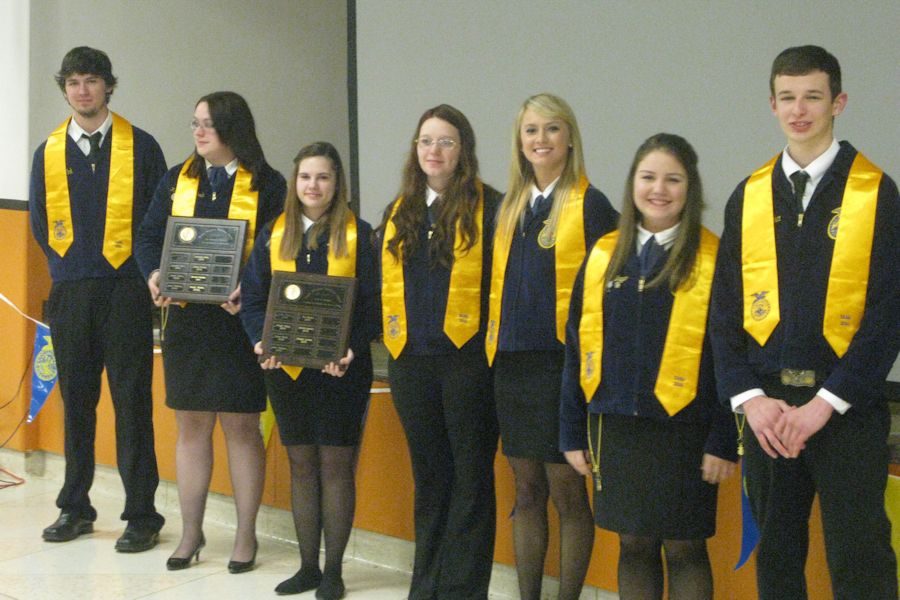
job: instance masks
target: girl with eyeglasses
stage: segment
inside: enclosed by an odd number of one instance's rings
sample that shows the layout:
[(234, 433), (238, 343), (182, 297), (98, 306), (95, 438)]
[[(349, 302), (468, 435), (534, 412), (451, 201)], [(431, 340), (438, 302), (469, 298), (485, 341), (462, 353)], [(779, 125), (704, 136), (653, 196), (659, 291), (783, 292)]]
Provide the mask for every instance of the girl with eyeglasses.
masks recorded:
[(240, 284), (223, 304), (177, 303), (160, 294), (160, 264), (168, 215), (245, 220), (248, 226), (243, 258), (248, 257), (255, 233), (282, 211), (286, 186), (284, 178), (267, 163), (255, 131), (254, 118), (244, 98), (233, 92), (215, 92), (198, 100), (191, 123), (195, 148), (187, 161), (170, 169), (161, 181), (138, 234), (136, 256), (155, 304), (163, 309), (162, 345), (167, 405), (175, 410), (178, 433), (176, 448), (177, 481), (183, 526), (181, 540), (166, 564), (169, 571), (188, 568), (206, 544), (202, 526), (213, 465), (212, 433), (217, 420), (224, 431), (237, 516), (237, 529), (228, 569), (230, 573), (242, 573), (254, 569), (257, 549), (255, 526), (265, 475), (265, 453), (259, 429), (259, 413), (266, 408), (266, 392), (255, 355), (237, 315), (241, 305)]
[(398, 196), (388, 206), (379, 230), (383, 336), (390, 355), (388, 367), (393, 399), (407, 438), (415, 486), (415, 557), (409, 599), (486, 599), (492, 566), (495, 523), (493, 463), (497, 441), (496, 420), (490, 385), (490, 373), (483, 350), (489, 276), (492, 221), (501, 194), (479, 180), (474, 131), (465, 116), (454, 107), (444, 104), (424, 111), (410, 142)]

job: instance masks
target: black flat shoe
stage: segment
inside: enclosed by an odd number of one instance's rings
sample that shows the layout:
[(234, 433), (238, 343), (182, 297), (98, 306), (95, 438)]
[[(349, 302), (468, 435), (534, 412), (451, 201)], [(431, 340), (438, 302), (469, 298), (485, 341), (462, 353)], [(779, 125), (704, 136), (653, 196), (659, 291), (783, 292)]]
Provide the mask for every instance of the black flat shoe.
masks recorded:
[(328, 574), (324, 575), (320, 584), (314, 596), (319, 600), (340, 600), (344, 597), (346, 592), (342, 577), (338, 576), (330, 576)]
[(159, 529), (129, 524), (120, 538), (116, 541), (115, 550), (122, 553), (134, 553), (143, 552), (151, 549), (157, 545), (159, 538)]
[(205, 537), (201, 531), (201, 537), (199, 543), (187, 557), (180, 557), (172, 556), (168, 558), (166, 564), (167, 570), (173, 571), (186, 569), (191, 566), (192, 559), (199, 563), (199, 556), (200, 552), (205, 546)]
[(305, 569), (301, 568), (295, 575), (283, 581), (276, 586), (275, 591), (278, 595), (288, 595), (299, 594), (317, 588), (322, 580), (322, 573), (318, 568), (314, 569)]
[(45, 541), (54, 542), (64, 542), (73, 540), (81, 535), (93, 532), (93, 522), (66, 512), (62, 512), (54, 523), (43, 530), (42, 537)]
[(230, 560), (227, 567), (230, 574), (238, 574), (250, 571), (255, 568), (255, 562), (258, 549), (258, 542), (255, 542), (253, 556), (250, 561), (240, 561)]

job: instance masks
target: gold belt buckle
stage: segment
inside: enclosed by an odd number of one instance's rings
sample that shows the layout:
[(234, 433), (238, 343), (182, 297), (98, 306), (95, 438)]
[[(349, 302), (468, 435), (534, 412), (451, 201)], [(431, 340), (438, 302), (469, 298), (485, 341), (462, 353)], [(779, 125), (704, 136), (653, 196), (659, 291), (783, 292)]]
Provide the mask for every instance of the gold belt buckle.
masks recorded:
[(796, 387), (814, 387), (816, 382), (815, 371), (813, 370), (787, 369), (782, 369), (780, 373), (781, 384)]

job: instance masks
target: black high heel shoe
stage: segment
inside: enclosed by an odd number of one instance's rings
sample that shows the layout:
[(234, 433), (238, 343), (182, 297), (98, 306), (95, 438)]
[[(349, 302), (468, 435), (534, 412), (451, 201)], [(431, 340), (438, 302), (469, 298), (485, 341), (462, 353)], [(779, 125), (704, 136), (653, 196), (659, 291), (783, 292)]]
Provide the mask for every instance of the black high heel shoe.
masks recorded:
[(205, 546), (205, 537), (201, 531), (200, 541), (190, 554), (185, 558), (172, 556), (168, 558), (166, 564), (167, 570), (173, 571), (186, 569), (190, 567), (192, 560), (199, 562), (199, 556), (200, 552)]
[(240, 561), (230, 560), (227, 567), (230, 574), (238, 574), (250, 571), (255, 568), (255, 562), (258, 549), (258, 541), (254, 541), (254, 549), (253, 556), (250, 561)]

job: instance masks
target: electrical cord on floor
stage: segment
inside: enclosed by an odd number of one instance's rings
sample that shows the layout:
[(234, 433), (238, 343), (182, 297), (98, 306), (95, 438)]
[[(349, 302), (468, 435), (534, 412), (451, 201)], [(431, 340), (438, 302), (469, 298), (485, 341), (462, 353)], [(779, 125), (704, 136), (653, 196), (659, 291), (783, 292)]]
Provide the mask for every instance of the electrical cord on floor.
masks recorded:
[(25, 483), (25, 479), (20, 477), (9, 471), (1, 467), (0, 468), (0, 489), (2, 489), (18, 485)]

